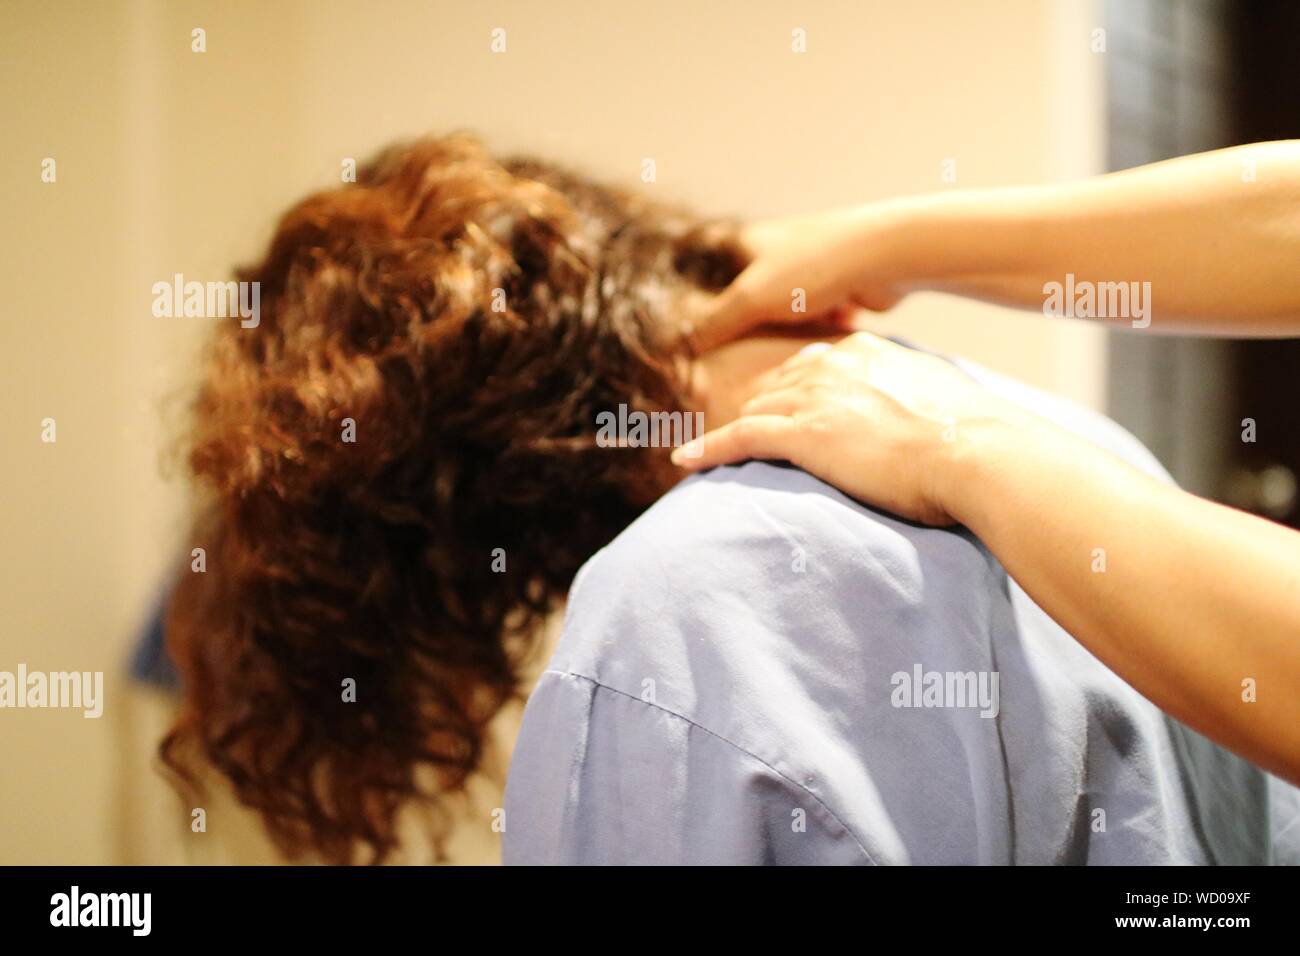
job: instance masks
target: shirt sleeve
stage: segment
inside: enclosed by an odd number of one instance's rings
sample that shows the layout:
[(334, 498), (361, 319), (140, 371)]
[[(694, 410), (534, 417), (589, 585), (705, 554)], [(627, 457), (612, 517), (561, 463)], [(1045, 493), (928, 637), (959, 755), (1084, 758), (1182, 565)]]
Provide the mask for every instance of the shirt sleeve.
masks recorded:
[(871, 863), (865, 851), (829, 809), (805, 789), (731, 743), (667, 709), (571, 673), (547, 671), (532, 695), (507, 785), (503, 854), (505, 864), (711, 865)]

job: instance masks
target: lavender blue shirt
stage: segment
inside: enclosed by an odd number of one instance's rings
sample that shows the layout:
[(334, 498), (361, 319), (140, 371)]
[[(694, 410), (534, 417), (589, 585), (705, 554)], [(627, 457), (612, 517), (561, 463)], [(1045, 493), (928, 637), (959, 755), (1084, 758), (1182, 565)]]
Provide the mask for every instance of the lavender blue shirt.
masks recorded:
[[(1297, 859), (1296, 793), (1165, 716), (1112, 673), (1038, 609), (970, 532), (920, 527), (858, 504), (803, 471), (767, 463), (750, 463), (691, 478), (666, 496), (584, 567), (573, 586), (561, 642), (527, 706), (506, 791), (505, 862), (517, 864), (1000, 863), (1260, 863)], [(1029, 406), (1155, 475), (1168, 478), (1145, 448), (1110, 420), (965, 363), (958, 363), (987, 386)], [(1081, 554), (1080, 574), (1094, 573), (1092, 554)]]

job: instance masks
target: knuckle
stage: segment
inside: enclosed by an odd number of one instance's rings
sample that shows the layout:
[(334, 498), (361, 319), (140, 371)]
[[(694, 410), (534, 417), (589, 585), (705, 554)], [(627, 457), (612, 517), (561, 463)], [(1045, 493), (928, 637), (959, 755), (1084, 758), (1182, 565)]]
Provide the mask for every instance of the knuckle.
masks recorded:
[(732, 437), (738, 445), (744, 446), (752, 443), (758, 434), (755, 418), (743, 417), (735, 422), (731, 430)]
[(805, 404), (814, 408), (823, 408), (840, 399), (845, 391), (845, 385), (840, 379), (832, 377), (823, 377), (808, 383), (804, 386)]
[(869, 332), (859, 331), (850, 335), (840, 343), (846, 351), (855, 351), (860, 352), (877, 350), (882, 340), (877, 336)]
[(825, 359), (825, 363), (826, 369), (833, 372), (842, 374), (851, 373), (857, 364), (854, 358), (843, 352), (829, 353)]
[(832, 431), (832, 423), (826, 416), (811, 412), (801, 412), (793, 416), (794, 420), (796, 433), (802, 437), (813, 439), (821, 439), (827, 437)]

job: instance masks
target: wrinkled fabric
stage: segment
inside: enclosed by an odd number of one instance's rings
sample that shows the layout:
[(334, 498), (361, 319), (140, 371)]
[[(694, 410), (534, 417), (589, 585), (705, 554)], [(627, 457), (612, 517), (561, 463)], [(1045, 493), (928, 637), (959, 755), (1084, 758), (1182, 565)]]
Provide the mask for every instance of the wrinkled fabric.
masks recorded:
[[(1274, 833), (1287, 854), (1297, 852), (1296, 792), (1162, 714), (1047, 618), (968, 530), (923, 528), (856, 503), (812, 476), (787, 466), (753, 462), (714, 470), (683, 482), (585, 565), (573, 585), (562, 640), (529, 701), (510, 769), (505, 802), (504, 862), (512, 864), (1259, 864), (1273, 861)], [(1164, 479), (1168, 477), (1144, 447), (1107, 419), (965, 363), (957, 363), (978, 380)], [(917, 686), (926, 673), (998, 680), (997, 714), (952, 694), (940, 706), (903, 706), (902, 685)], [(1094, 573), (1085, 553), (1079, 573)]]

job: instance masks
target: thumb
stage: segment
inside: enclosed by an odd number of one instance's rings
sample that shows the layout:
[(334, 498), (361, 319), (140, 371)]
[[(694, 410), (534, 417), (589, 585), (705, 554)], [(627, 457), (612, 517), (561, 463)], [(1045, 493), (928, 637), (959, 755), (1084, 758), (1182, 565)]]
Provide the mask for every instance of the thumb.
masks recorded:
[(748, 268), (740, 274), (733, 282), (715, 296), (692, 318), (689, 337), (696, 355), (701, 354), (739, 337), (764, 319), (757, 295), (756, 278)]
[(700, 471), (714, 466), (749, 459), (787, 460), (795, 463), (800, 431), (791, 417), (776, 415), (752, 415), (737, 419), (675, 449), (671, 456), (673, 463), (690, 472)]

